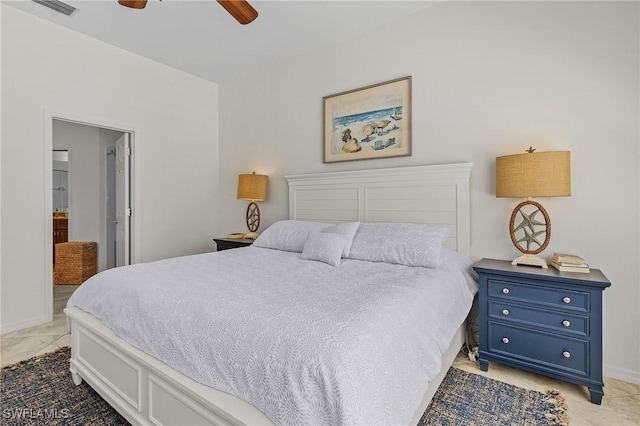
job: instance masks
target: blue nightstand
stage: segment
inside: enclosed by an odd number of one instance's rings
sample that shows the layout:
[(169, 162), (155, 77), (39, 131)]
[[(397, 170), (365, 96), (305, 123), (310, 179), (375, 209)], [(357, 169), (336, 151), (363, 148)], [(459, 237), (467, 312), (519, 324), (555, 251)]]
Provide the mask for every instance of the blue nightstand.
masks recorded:
[(475, 264), (474, 268), (479, 275), (479, 316), (480, 336), (479, 361), (481, 370), (488, 371), (488, 362), (493, 361), (573, 383), (588, 386), (592, 403), (600, 404), (603, 396), (602, 359), (602, 291), (611, 284), (600, 270), (592, 269), (589, 274), (560, 272), (553, 268), (545, 269), (522, 266), (513, 266), (510, 261), (483, 259)]

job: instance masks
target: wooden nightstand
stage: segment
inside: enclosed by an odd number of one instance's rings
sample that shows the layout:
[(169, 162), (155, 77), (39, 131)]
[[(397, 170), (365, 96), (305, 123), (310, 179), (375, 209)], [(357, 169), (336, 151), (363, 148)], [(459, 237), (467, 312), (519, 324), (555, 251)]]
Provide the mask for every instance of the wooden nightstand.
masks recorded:
[(236, 248), (250, 246), (256, 240), (250, 239), (241, 239), (219, 238), (214, 238), (214, 242), (216, 243), (217, 247), (217, 251), (219, 251)]
[(489, 360), (589, 387), (591, 403), (600, 404), (603, 396), (602, 359), (602, 291), (611, 284), (600, 270), (592, 269), (589, 274), (560, 272), (553, 268), (545, 269), (522, 266), (512, 266), (510, 261), (483, 259), (475, 264), (474, 268), (479, 275), (479, 318), (480, 334), (479, 363), (482, 370), (487, 372)]

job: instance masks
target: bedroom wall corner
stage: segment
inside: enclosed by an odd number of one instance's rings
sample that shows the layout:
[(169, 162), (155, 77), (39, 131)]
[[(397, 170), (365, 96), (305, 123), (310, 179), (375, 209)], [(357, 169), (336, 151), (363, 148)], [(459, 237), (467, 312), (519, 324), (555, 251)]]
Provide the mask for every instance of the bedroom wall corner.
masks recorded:
[(2, 53), (2, 148), (1, 277), (1, 333), (47, 322), (46, 274), (51, 274), (51, 267), (46, 265), (45, 258), (45, 211), (44, 143), (46, 110), (76, 117), (88, 117), (88, 123), (130, 123), (135, 133), (135, 189), (136, 261), (150, 261), (163, 258), (211, 251), (217, 211), (218, 143), (218, 85), (144, 58), (25, 13), (3, 2), (1, 31)]

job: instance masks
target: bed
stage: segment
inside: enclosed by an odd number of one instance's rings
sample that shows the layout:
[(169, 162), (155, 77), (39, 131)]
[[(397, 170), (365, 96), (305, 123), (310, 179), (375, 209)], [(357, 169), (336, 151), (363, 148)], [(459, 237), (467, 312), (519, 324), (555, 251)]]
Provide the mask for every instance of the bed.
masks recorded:
[[(76, 385), (84, 380), (132, 424), (248, 424), (327, 423), (331, 424), (378, 423), (416, 423), (464, 341), (464, 308), (444, 324), (426, 328), (418, 316), (397, 317), (390, 307), (427, 303), (438, 296), (426, 296), (420, 284), (395, 285), (389, 277), (395, 275), (401, 283), (422, 282), (431, 274), (440, 282), (446, 268), (426, 268), (391, 264), (367, 257), (395, 255), (367, 249), (376, 241), (363, 239), (367, 232), (396, 230), (411, 239), (410, 232), (414, 223), (430, 224), (444, 243), (443, 266), (460, 261), (455, 252), (469, 255), (469, 189), (470, 163), (288, 176), (290, 220), (279, 222), (269, 227), (252, 247), (174, 259), (107, 271), (82, 285), (66, 310), (72, 334), (71, 374)], [(431, 369), (429, 387), (411, 384), (412, 394), (395, 400), (388, 395), (405, 392), (413, 375), (405, 365), (394, 364), (392, 346), (408, 354), (419, 344), (399, 333), (399, 329), (417, 335), (447, 328), (436, 359), (424, 359)], [(308, 251), (310, 236), (300, 251), (284, 250), (281, 244), (292, 244), (293, 239), (281, 239), (293, 226), (318, 227), (307, 234), (320, 242), (341, 240), (342, 232), (328, 232), (328, 228), (356, 230), (350, 255), (335, 262), (335, 253)], [(134, 290), (152, 294), (163, 284), (185, 289), (185, 294), (157, 291), (152, 306)], [(282, 333), (273, 338), (254, 328), (261, 321)], [(297, 390), (279, 400), (279, 380), (287, 382)], [(101, 292), (99, 280), (111, 283), (120, 299)], [(421, 368), (423, 351), (410, 354), (412, 368)], [(278, 363), (289, 355), (280, 351), (302, 354), (278, 370)], [(212, 338), (229, 341), (222, 346), (233, 352), (218, 353)], [(262, 358), (268, 358), (269, 371), (254, 367)], [(374, 383), (383, 389), (379, 392), (360, 392)], [(368, 276), (366, 292), (357, 287), (362, 276)], [(329, 346), (339, 348), (339, 355), (323, 351)], [(260, 287), (269, 275), (281, 278)], [(423, 319), (437, 325), (440, 315)], [(241, 267), (250, 258), (254, 269)], [(383, 335), (369, 334), (369, 329), (382, 330)], [(162, 338), (153, 335), (153, 329), (161, 330)], [(360, 300), (360, 304), (345, 303), (347, 299)], [(255, 388), (262, 380), (270, 387)], [(153, 326), (143, 319), (146, 315), (153, 319)], [(216, 365), (206, 364), (210, 358), (218, 360)], [(433, 261), (429, 259), (408, 259), (416, 262)], [(182, 351), (187, 357), (173, 360)], [(305, 291), (292, 291), (302, 284)], [(321, 327), (311, 331), (307, 324)], [(209, 315), (196, 314), (214, 309)]]

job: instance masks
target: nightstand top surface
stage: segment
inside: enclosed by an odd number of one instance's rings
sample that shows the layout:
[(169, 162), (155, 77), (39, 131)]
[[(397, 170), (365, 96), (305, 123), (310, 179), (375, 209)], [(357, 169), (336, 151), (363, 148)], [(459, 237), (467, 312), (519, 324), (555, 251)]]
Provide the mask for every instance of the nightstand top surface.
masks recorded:
[(251, 244), (255, 241), (255, 239), (235, 238), (226, 238), (223, 237), (219, 238), (214, 238), (214, 241), (236, 242), (238, 243)]
[(475, 270), (482, 270), (489, 273), (508, 276), (515, 276), (530, 275), (534, 278), (551, 278), (558, 281), (566, 280), (567, 281), (581, 281), (586, 285), (597, 285), (600, 287), (609, 287), (610, 283), (604, 274), (598, 269), (590, 268), (590, 273), (581, 273), (561, 272), (551, 266), (547, 269), (533, 266), (512, 265), (510, 260), (505, 260), (489, 259), (485, 258), (475, 263), (473, 266)]

